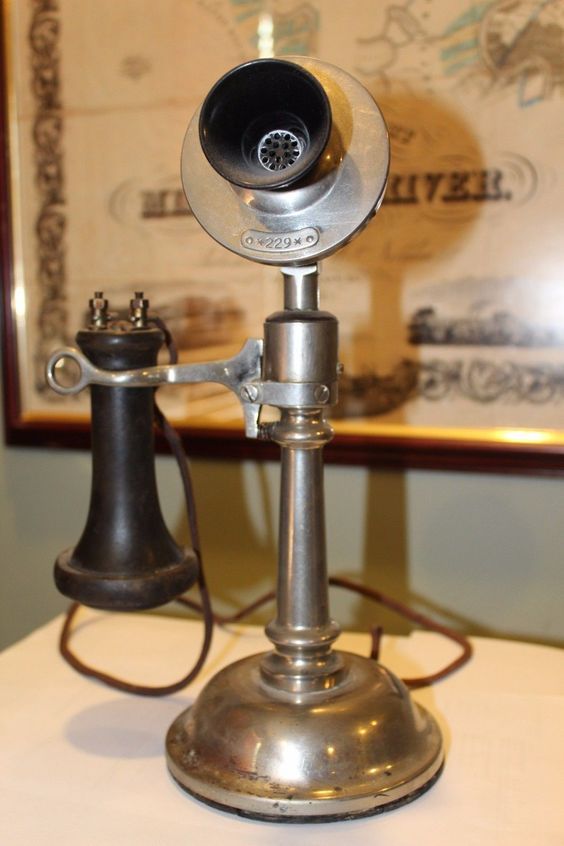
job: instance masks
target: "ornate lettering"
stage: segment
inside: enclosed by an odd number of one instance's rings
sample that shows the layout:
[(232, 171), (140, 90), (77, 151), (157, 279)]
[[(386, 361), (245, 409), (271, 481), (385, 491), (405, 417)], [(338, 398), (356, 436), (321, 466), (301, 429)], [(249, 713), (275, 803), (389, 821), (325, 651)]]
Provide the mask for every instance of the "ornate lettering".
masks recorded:
[(393, 205), (436, 204), (467, 203), (472, 202), (477, 203), (509, 201), (513, 198), (513, 193), (505, 185), (506, 176), (502, 169), (495, 167), (477, 170), (471, 169), (466, 170), (438, 171), (419, 173), (391, 173), (384, 202)]

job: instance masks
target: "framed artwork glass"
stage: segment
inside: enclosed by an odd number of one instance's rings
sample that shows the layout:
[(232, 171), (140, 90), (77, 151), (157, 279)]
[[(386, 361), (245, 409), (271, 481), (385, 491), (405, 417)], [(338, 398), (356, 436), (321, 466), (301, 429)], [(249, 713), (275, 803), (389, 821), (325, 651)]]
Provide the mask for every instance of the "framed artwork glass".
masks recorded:
[[(261, 337), (263, 318), (280, 307), (283, 286), (278, 271), (231, 256), (201, 231), (184, 198), (179, 177), (180, 149), (188, 121), (214, 82), (233, 65), (260, 56), (312, 55), (339, 65), (362, 81), (378, 102), (389, 126), (392, 164), (385, 201), (376, 218), (354, 242), (324, 263), (321, 275), (322, 306), (340, 320), (340, 354), (344, 366), (339, 403), (333, 413), (335, 440), (327, 449), (328, 460), (364, 464), (560, 474), (564, 468), (564, 238), (564, 175), (561, 152), (564, 135), (564, 4), (526, 0), (372, 2), (224, 0), (83, 0), (25, 0), (3, 4), (2, 234), (4, 377), (7, 442), (14, 444), (86, 445), (88, 433), (88, 397), (61, 398), (47, 389), (44, 367), (53, 350), (73, 342), (94, 291), (103, 291), (116, 311), (125, 308), (134, 291), (143, 291), (174, 334), (183, 361), (207, 361), (234, 355), (247, 337)], [(226, 389), (210, 384), (159, 390), (162, 406), (185, 435), (191, 453), (221, 457), (276, 455), (270, 445), (245, 442), (239, 403)]]

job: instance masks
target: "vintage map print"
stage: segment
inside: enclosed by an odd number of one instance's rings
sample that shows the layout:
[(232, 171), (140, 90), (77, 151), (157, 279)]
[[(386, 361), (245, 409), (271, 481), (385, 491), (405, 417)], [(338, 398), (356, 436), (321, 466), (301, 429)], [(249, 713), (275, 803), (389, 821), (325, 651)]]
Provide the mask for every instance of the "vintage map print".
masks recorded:
[[(29, 418), (85, 414), (85, 399), (64, 401), (47, 390), (42, 371), (51, 351), (73, 339), (93, 290), (104, 290), (114, 309), (123, 308), (134, 290), (143, 290), (177, 336), (183, 360), (207, 360), (235, 353), (246, 337), (262, 335), (262, 320), (282, 302), (279, 273), (229, 255), (201, 231), (186, 205), (179, 179), (179, 152), (189, 119), (215, 80), (234, 64), (258, 56), (313, 55), (346, 68), (373, 93), (388, 123), (392, 149), (392, 167), (384, 206), (367, 231), (322, 267), (322, 304), (339, 317), (344, 375), (335, 428), (374, 437), (386, 429), (494, 432), (505, 430), (564, 432), (564, 286), (563, 282), (564, 2), (522, 0), (406, 0), (402, 2), (257, 0), (94, 0), (23, 0), (5, 7), (9, 68), (16, 309), (23, 413)], [(165, 405), (178, 422), (218, 427), (242, 425), (238, 404), (224, 389), (206, 385), (162, 392)]]

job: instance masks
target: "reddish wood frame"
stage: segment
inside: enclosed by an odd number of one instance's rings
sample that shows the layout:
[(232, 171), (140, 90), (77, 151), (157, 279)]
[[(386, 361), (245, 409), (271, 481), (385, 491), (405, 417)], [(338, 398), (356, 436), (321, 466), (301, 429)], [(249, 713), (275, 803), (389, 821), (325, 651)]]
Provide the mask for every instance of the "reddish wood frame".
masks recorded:
[[(562, 475), (564, 471), (564, 444), (522, 444), (454, 438), (339, 435), (325, 450), (328, 462), (391, 469), (415, 468), (420, 469), (548, 475)], [(2, 339), (5, 442), (12, 446), (84, 449), (89, 447), (89, 429), (87, 425), (70, 421), (36, 420), (28, 423), (21, 414), (17, 338), (12, 299), (13, 289), (13, 261), (10, 184), (10, 159), (3, 20), (2, 13), (0, 80), (0, 235), (2, 287)], [(245, 439), (242, 433), (231, 430), (209, 430), (187, 427), (182, 434), (188, 453), (193, 456), (217, 459), (275, 459), (279, 451), (274, 445)], [(163, 440), (158, 440), (158, 449), (166, 449)]]

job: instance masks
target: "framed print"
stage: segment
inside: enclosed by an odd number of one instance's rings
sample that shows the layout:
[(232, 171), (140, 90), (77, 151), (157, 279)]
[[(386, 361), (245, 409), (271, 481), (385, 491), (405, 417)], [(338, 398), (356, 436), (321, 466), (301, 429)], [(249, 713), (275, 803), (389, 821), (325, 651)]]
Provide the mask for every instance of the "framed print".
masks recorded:
[[(328, 460), (365, 464), (560, 474), (564, 468), (564, 184), (564, 3), (523, 0), (375, 2), (323, 0), (163, 0), (157, 5), (146, 0), (23, 0), (3, 3), (2, 236), (6, 434), (9, 444), (84, 445), (87, 441), (88, 397), (62, 398), (48, 390), (43, 372), (53, 350), (72, 343), (94, 291), (104, 291), (113, 310), (122, 311), (135, 291), (143, 291), (175, 336), (182, 361), (207, 361), (235, 355), (247, 337), (261, 337), (264, 317), (282, 306), (282, 286), (279, 271), (231, 256), (201, 231), (184, 198), (179, 177), (180, 150), (188, 121), (215, 81), (233, 65), (260, 56), (312, 55), (341, 66), (359, 79), (378, 101), (389, 128), (392, 162), (385, 202), (376, 218), (357, 239), (322, 265), (322, 307), (338, 316), (343, 377), (333, 417), (336, 439), (327, 449)], [(223, 388), (208, 384), (159, 390), (166, 413), (184, 433), (192, 455), (274, 457), (276, 449), (244, 440), (239, 402)]]

